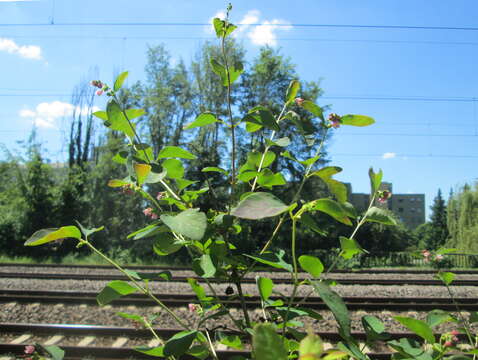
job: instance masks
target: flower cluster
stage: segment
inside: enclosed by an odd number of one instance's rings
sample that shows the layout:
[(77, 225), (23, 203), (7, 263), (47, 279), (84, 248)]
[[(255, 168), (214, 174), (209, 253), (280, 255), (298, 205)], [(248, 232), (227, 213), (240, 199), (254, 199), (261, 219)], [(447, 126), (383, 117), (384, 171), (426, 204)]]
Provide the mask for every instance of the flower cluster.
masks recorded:
[(92, 80), (90, 83), (90, 84), (99, 89), (96, 91), (96, 95), (101, 96), (105, 91), (107, 95), (108, 96), (113, 96), (114, 94), (114, 93), (110, 87), (99, 80)]
[(433, 261), (438, 262), (442, 261), (444, 258), (445, 257), (441, 254), (439, 254), (433, 255), (430, 251), (425, 249), (425, 250), (422, 251), (422, 254), (424, 258), (424, 261), (427, 262)]
[(443, 339), (444, 341), (443, 346), (446, 347), (456, 347), (459, 340), (458, 335), (461, 333), (457, 330), (454, 330), (449, 333), (443, 335)]
[(377, 201), (382, 204), (386, 203), (387, 200), (391, 198), (392, 194), (391, 192), (387, 190), (383, 190), (378, 192), (378, 196)]
[(342, 122), (341, 119), (341, 117), (335, 113), (330, 113), (328, 119), (330, 123), (330, 127), (337, 128), (339, 128)]
[(304, 101), (305, 100), (299, 97), (295, 99), (295, 103), (299, 106), (302, 106)]
[(28, 355), (36, 355), (34, 354), (36, 350), (35, 346), (31, 345), (26, 345), (24, 349), (24, 353), (27, 355), (24, 358), (26, 360), (33, 360), (33, 357)]
[(145, 209), (144, 208), (143, 213), (144, 215), (149, 217), (154, 220), (158, 219), (159, 215), (155, 213), (153, 208), (149, 207)]

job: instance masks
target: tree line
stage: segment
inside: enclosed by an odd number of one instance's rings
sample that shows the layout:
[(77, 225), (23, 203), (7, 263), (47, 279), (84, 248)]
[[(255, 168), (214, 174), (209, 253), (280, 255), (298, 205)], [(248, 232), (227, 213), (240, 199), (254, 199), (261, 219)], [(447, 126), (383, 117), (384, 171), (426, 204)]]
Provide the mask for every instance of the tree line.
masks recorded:
[[(99, 126), (92, 115), (95, 93), (93, 88), (85, 80), (73, 90), (72, 102), (76, 109), (88, 108), (88, 112), (76, 110), (68, 120), (68, 131), (64, 143), (68, 158), (65, 164), (52, 164), (47, 159), (34, 129), (25, 146), (25, 153), (22, 157), (6, 152), (8, 160), (0, 161), (0, 254), (11, 256), (31, 256), (40, 259), (48, 257), (58, 260), (70, 253), (82, 254), (84, 249), (76, 249), (72, 242), (65, 241), (49, 247), (23, 248), (24, 240), (38, 229), (72, 224), (77, 221), (90, 227), (105, 225), (105, 230), (95, 236), (96, 245), (105, 252), (134, 261), (139, 259), (154, 261), (151, 238), (136, 240), (128, 239), (128, 234), (148, 223), (148, 219), (143, 213), (145, 205), (140, 197), (130, 195), (127, 191), (107, 187), (108, 180), (124, 178), (121, 155), (125, 146), (124, 138), (116, 131)], [(200, 180), (193, 187), (208, 186), (211, 190), (202, 196), (200, 206), (205, 212), (213, 201), (220, 201), (225, 197), (226, 179), (219, 173), (201, 173), (204, 167), (220, 166), (228, 147), (226, 139), (230, 135), (224, 132), (215, 124), (200, 128), (194, 135), (184, 132), (184, 126), (202, 112), (209, 111), (225, 118), (228, 111), (225, 105), (226, 90), (217, 80), (217, 75), (210, 69), (209, 58), (219, 55), (220, 49), (207, 41), (188, 65), (183, 60), (172, 66), (170, 55), (163, 45), (154, 46), (147, 49), (146, 81), (132, 84), (120, 93), (122, 100), (146, 111), (136, 124), (136, 129), (145, 142), (152, 144), (154, 155), (165, 146), (181, 146), (198, 156), (189, 161), (185, 170), (185, 178)], [(374, 252), (401, 251), (425, 246), (438, 247), (447, 233), (442, 233), (444, 226), (450, 228), (450, 244), (472, 246), (471, 235), (476, 230), (477, 190), (470, 187), (466, 195), (456, 194), (451, 197), (448, 206), (448, 217), (443, 226), (443, 211), (434, 209), (431, 222), (412, 232), (402, 224), (392, 227), (370, 223), (360, 229), (357, 238), (363, 247)], [(234, 117), (239, 118), (249, 109), (258, 105), (266, 106), (276, 115), (280, 110), (274, 104), (280, 104), (291, 80), (300, 78), (295, 65), (277, 49), (263, 47), (256, 58), (247, 63), (245, 48), (231, 39), (227, 44), (230, 63), (242, 63), (247, 64), (239, 82), (231, 88), (232, 110)], [(350, 230), (324, 215), (312, 220), (316, 226), (300, 229), (298, 235), (302, 251), (338, 248), (340, 236), (347, 236)], [(261, 221), (243, 225), (238, 246), (246, 252), (253, 252), (263, 245), (274, 226), (273, 221)], [(287, 201), (299, 184), (300, 170), (297, 163), (282, 157), (273, 172), (282, 171), (289, 180), (289, 185), (280, 190), (280, 196)], [(258, 133), (249, 133), (238, 128), (239, 156), (245, 158), (249, 150), (257, 146), (265, 146), (265, 139)], [(279, 137), (290, 137), (292, 145), (290, 152), (294, 156), (305, 159), (311, 156), (305, 139), (284, 129)], [(307, 182), (303, 193), (312, 200), (327, 193), (327, 187), (318, 179)], [(318, 102), (322, 93), (319, 82), (303, 82), (301, 97)], [(276, 240), (277, 247), (286, 248), (291, 236), (283, 231)], [(327, 146), (324, 146), (318, 166), (328, 162)], [(475, 219), (463, 220), (470, 207), (474, 209)], [(178, 253), (177, 262), (184, 258), (184, 254)]]

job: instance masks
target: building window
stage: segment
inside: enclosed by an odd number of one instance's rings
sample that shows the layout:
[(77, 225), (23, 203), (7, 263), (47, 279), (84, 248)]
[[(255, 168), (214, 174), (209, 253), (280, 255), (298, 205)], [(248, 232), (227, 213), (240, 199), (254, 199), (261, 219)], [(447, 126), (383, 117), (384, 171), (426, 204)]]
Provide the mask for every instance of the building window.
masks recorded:
[(402, 213), (404, 209), (400, 207), (399, 209), (398, 207), (398, 211), (401, 213)]

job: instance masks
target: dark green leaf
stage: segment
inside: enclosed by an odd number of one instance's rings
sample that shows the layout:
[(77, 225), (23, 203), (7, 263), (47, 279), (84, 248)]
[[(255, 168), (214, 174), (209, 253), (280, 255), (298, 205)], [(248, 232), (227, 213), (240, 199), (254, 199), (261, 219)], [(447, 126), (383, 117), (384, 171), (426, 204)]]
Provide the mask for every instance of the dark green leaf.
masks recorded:
[(349, 114), (341, 117), (341, 124), (345, 125), (349, 125), (362, 127), (370, 125), (374, 123), (375, 123), (374, 119), (370, 117), (362, 115), (353, 115)]
[(205, 254), (200, 257), (201, 258), (194, 259), (193, 264), (193, 268), (196, 273), (200, 276), (204, 278), (210, 278), (215, 276), (216, 272), (216, 268), (209, 254)]
[(300, 88), (300, 82), (296, 80), (292, 80), (289, 85), (286, 94), (286, 96), (285, 100), (286, 104), (292, 103), (295, 99), (297, 95)]
[(434, 327), (446, 322), (453, 321), (453, 319), (451, 315), (447, 312), (442, 310), (433, 310), (427, 314), (426, 320), (427, 324), (431, 327)]
[(169, 339), (166, 343), (163, 350), (165, 356), (179, 356), (183, 354), (188, 351), (197, 335), (197, 331), (183, 331), (176, 334)]
[(193, 122), (189, 124), (184, 127), (184, 130), (192, 129), (193, 128), (205, 126), (219, 121), (216, 116), (213, 113), (207, 112), (206, 112), (199, 114)]
[(420, 320), (404, 317), (394, 316), (394, 319), (398, 321), (403, 325), (431, 344), (435, 343), (435, 339), (432, 328), (425, 322)]
[(381, 320), (374, 316), (367, 315), (362, 317), (362, 324), (366, 332), (368, 341), (373, 341), (377, 339), (383, 340), (390, 337), (387, 333), (384, 333), (385, 327)]
[(341, 332), (346, 338), (350, 338), (351, 334), (351, 321), (345, 304), (340, 296), (329, 287), (329, 286), (322, 282), (316, 281), (312, 281), (312, 285), (324, 302), (332, 312), (341, 330)]
[(178, 241), (170, 234), (164, 233), (155, 240), (153, 245), (153, 249), (155, 253), (161, 256), (165, 256), (173, 253), (179, 250), (184, 244)]
[[(258, 152), (256, 151), (252, 151), (247, 154), (247, 163), (254, 166), (254, 167), (259, 168), (260, 164), (262, 169), (263, 168), (267, 167), (271, 164), (272, 164), (276, 157), (275, 153), (271, 151), (269, 151), (265, 153)], [(262, 160), (262, 165), (261, 163)]]
[(304, 212), (300, 217), (299, 222), (314, 231), (323, 236), (327, 235), (326, 231), (320, 229), (318, 225), (315, 221), (308, 213)]
[(256, 220), (276, 216), (288, 210), (289, 206), (286, 205), (276, 197), (270, 193), (256, 192), (242, 199), (237, 206), (231, 213), (231, 215), (241, 218)]
[(122, 72), (116, 79), (114, 83), (114, 87), (113, 88), (115, 92), (119, 90), (122, 86), (124, 82), (128, 75), (128, 72), (126, 71), (124, 72)]
[(168, 226), (172, 231), (179, 233), (191, 239), (196, 240), (200, 240), (203, 238), (207, 225), (207, 218), (205, 214), (197, 209), (188, 209), (175, 216), (167, 215), (163, 215), (160, 217), (164, 224)]
[(313, 201), (313, 205), (310, 209), (323, 212), (331, 216), (338, 221), (344, 224), (351, 226), (352, 224), (350, 220), (347, 216), (347, 214), (344, 210), (340, 205), (340, 204), (331, 199), (325, 198), (324, 199), (320, 199)]
[(119, 280), (114, 280), (107, 284), (105, 288), (97, 295), (97, 301), (100, 306), (104, 306), (114, 300), (126, 295), (128, 295), (137, 291), (137, 288), (130, 285), (127, 282)]
[(284, 344), (280, 336), (276, 332), (273, 326), (269, 324), (258, 324), (254, 329), (253, 344), (253, 348), (254, 358), (260, 360), (288, 360), (288, 354), (284, 346)]
[(365, 217), (366, 215), (366, 221), (371, 222), (375, 222), (380, 223), (386, 225), (397, 225), (397, 223), (395, 219), (384, 209), (373, 206), (366, 212)]
[(310, 274), (315, 278), (319, 278), (322, 273), (324, 269), (324, 267), (321, 261), (317, 257), (309, 255), (303, 255), (298, 258), (301, 268)]
[(262, 255), (254, 256), (249, 255), (245, 254), (244, 255), (253, 259), (258, 262), (277, 268), (284, 269), (290, 272), (294, 271), (293, 270), (292, 265), (284, 261), (283, 257), (285, 256), (285, 251), (281, 249), (277, 253), (267, 252), (263, 253)]
[(35, 246), (43, 244), (57, 240), (66, 238), (70, 238), (81, 239), (81, 233), (79, 229), (75, 226), (66, 226), (64, 227), (47, 229), (43, 229), (35, 232), (29, 239), (25, 241), (24, 246)]
[(266, 168), (267, 169), (263, 169), (259, 175), (257, 180), (258, 184), (264, 187), (270, 188), (273, 186), (278, 186), (285, 185), (286, 183), (285, 179), (281, 173), (276, 173), (274, 174), (270, 169)]
[(196, 159), (196, 156), (186, 150), (176, 146), (165, 146), (159, 153), (157, 159), (164, 158), (177, 158), (192, 159)]

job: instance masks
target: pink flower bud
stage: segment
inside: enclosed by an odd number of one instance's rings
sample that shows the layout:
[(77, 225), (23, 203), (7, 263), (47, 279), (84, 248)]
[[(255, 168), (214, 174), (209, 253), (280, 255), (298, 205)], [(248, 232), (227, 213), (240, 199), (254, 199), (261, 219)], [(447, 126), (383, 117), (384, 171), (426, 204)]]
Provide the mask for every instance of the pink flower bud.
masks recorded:
[(189, 305), (188, 303), (188, 310), (191, 312), (195, 312), (197, 309), (197, 305), (195, 304), (190, 303)]
[(454, 343), (453, 342), (449, 340), (450, 341), (446, 341), (444, 344), (444, 347), (453, 347), (454, 345)]
[(33, 354), (35, 351), (35, 347), (31, 345), (27, 345), (26, 347), (25, 345), (24, 353), (27, 354)]
[(452, 330), (450, 333), (451, 335), (456, 336), (460, 334), (461, 333), (457, 330)]
[(295, 102), (298, 106), (302, 106), (304, 101), (305, 100), (299, 97), (297, 98), (295, 98)]
[(330, 122), (330, 126), (334, 128), (339, 128), (341, 124), (341, 117), (338, 115), (334, 113), (331, 113), (328, 118), (328, 119)]
[(392, 193), (390, 191), (384, 190), (384, 192), (383, 190), (379, 196), (378, 201), (378, 202), (383, 204), (384, 203), (391, 197)]
[(147, 208), (143, 210), (143, 214), (146, 216), (151, 216), (153, 213), (153, 209), (149, 207), (150, 208)]
[(96, 95), (101, 96), (102, 95), (104, 91), (100, 89), (101, 90), (98, 90), (96, 91)]
[(157, 200), (162, 200), (165, 196), (166, 195), (165, 192), (159, 192), (156, 197)]
[(150, 218), (154, 220), (158, 219), (158, 215), (156, 213), (152, 213), (150, 217), (152, 217)]

